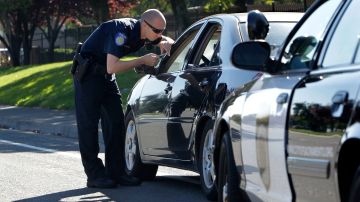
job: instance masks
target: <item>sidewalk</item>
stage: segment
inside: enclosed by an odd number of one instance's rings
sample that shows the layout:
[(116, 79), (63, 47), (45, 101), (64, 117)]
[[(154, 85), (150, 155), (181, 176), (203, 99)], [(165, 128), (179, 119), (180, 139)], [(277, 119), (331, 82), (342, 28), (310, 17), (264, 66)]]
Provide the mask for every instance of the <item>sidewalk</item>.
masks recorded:
[(5, 128), (35, 132), (41, 134), (49, 134), (62, 136), (67, 137), (77, 138), (77, 130), (75, 112), (73, 111), (52, 110), (48, 109), (36, 108), (26, 108), (22, 107), (8, 106), (0, 105), (0, 128)]

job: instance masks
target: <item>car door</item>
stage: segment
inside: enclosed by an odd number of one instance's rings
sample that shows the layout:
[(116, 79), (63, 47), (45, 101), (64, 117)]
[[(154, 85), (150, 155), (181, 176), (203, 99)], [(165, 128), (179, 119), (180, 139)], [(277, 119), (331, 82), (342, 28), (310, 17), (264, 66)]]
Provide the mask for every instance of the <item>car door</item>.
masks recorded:
[(189, 58), (188, 64), (179, 73), (175, 78), (174, 84), (172, 89), (168, 111), (167, 135), (168, 145), (168, 149), (172, 154), (173, 158), (184, 160), (191, 160), (190, 146), (190, 137), (195, 117), (198, 115), (200, 109), (204, 107), (209, 96), (210, 88), (216, 79), (219, 68), (220, 61), (218, 56), (218, 52), (220, 47), (221, 26), (219, 22), (210, 20), (204, 28), (197, 41)]
[[(291, 38), (287, 42), (275, 74), (265, 74), (255, 82), (248, 92), (246, 98), (241, 119), (242, 123), (241, 128), (242, 140), (241, 144), (244, 164), (243, 167), (246, 180), (245, 190), (249, 193), (250, 198), (255, 201), (260, 199), (266, 201), (292, 201), (293, 196), (290, 183), (287, 172), (286, 155), (286, 132), (285, 128), (287, 120), (287, 115), (292, 91), (295, 87), (306, 75), (311, 68), (311, 61), (314, 56), (329, 22), (340, 1), (341, 0), (335, 0), (324, 3), (321, 7), (311, 14), (298, 30), (293, 33)], [(307, 36), (313, 36), (310, 40)], [(304, 49), (301, 53), (301, 48)]]
[(160, 156), (168, 159), (171, 155), (168, 149), (168, 145), (167, 130), (166, 126), (168, 117), (167, 115), (169, 104), (169, 100), (175, 79), (186, 62), (188, 53), (194, 42), (197, 34), (199, 31), (203, 23), (198, 23), (181, 36), (174, 45), (171, 56), (166, 58), (161, 62), (159, 67), (160, 73), (157, 75), (150, 75), (149, 78), (144, 85), (139, 102), (140, 102), (139, 109), (139, 127), (141, 146), (145, 155)]
[(358, 94), (360, 82), (360, 72), (359, 55), (358, 57), (360, 26), (353, 26), (353, 22), (360, 21), (360, 17), (358, 14), (360, 7), (360, 1), (352, 1), (339, 21), (335, 21), (329, 36), (325, 42), (320, 57), (318, 68), (311, 71), (309, 75), (295, 87), (290, 110), (288, 131), (289, 137), (288, 148), (288, 164), (294, 189), (296, 193), (296, 197), (302, 201), (339, 201), (340, 199), (337, 193), (337, 177), (334, 171), (337, 167), (336, 162), (336, 158), (340, 143), (350, 119), (352, 110)]

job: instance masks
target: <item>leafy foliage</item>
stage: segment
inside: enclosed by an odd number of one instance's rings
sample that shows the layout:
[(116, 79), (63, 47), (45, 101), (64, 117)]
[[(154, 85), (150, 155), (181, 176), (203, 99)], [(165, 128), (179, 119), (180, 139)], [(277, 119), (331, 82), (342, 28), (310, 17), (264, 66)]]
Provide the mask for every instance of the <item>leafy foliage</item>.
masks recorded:
[(234, 0), (209, 0), (207, 4), (204, 7), (205, 11), (212, 12), (216, 12), (220, 13), (225, 11), (229, 9), (233, 4)]

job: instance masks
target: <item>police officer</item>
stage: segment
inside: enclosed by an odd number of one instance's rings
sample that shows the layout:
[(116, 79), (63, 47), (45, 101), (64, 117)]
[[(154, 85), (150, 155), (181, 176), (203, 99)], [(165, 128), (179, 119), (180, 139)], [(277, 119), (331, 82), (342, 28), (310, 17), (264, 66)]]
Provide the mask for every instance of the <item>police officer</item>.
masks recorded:
[[(162, 13), (155, 9), (150, 9), (143, 13), (140, 20), (128, 18), (110, 20), (100, 25), (88, 38), (84, 43), (81, 49), (80, 54), (82, 57), (91, 61), (87, 67), (85, 77), (81, 80), (74, 78), (75, 98), (76, 112), (80, 152), (82, 161), (87, 178), (87, 187), (112, 188), (118, 184), (123, 185), (138, 185), (142, 182), (137, 178), (126, 176), (124, 172), (124, 147), (125, 135), (124, 116), (121, 103), (121, 95), (115, 79), (115, 73), (123, 72), (140, 65), (154, 66), (159, 58), (158, 54), (150, 53), (136, 59), (128, 61), (118, 60), (128, 54), (137, 50), (147, 44), (158, 45), (162, 53), (170, 53), (171, 46), (174, 42), (171, 38), (161, 35), (166, 26), (166, 21)], [(98, 156), (99, 151), (98, 136), (98, 125), (100, 118), (102, 128), (105, 147), (105, 166)]]

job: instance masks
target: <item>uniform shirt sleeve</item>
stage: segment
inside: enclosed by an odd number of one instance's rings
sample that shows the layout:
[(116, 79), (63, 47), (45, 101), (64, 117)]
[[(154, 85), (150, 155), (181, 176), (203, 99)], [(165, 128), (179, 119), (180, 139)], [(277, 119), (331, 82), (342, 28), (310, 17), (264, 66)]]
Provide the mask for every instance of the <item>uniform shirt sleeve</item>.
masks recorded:
[(123, 57), (125, 54), (125, 50), (124, 46), (127, 40), (128, 40), (126, 34), (125, 35), (125, 30), (123, 27), (122, 29), (120, 25), (114, 23), (109, 26), (107, 34), (107, 38), (105, 39), (104, 46), (104, 53), (109, 54), (111, 54), (119, 58)]

